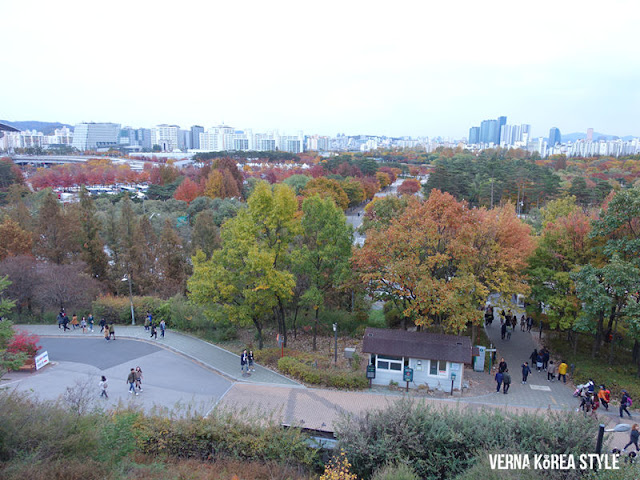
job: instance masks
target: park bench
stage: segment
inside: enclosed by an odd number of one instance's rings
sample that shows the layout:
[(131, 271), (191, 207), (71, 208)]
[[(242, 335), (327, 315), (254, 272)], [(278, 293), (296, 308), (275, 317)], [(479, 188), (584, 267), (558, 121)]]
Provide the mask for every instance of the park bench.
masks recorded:
[(35, 359), (33, 358), (28, 358), (25, 362), (18, 370), (21, 371), (35, 371)]

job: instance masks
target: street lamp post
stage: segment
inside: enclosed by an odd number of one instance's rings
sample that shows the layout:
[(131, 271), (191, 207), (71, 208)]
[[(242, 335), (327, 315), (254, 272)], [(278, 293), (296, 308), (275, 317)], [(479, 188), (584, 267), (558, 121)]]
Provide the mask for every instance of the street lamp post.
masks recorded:
[(132, 325), (135, 325), (135, 319), (133, 302), (132, 293), (132, 285), (131, 278), (130, 274), (126, 274), (122, 281), (128, 281), (129, 294), (130, 300), (130, 304)]
[(605, 429), (605, 424), (600, 424), (598, 434), (596, 446), (596, 453), (601, 454), (604, 435), (605, 432), (625, 432), (630, 430), (631, 426), (628, 424), (617, 424), (614, 428), (610, 429)]
[(334, 339), (334, 364), (337, 365), (337, 323), (333, 323)]

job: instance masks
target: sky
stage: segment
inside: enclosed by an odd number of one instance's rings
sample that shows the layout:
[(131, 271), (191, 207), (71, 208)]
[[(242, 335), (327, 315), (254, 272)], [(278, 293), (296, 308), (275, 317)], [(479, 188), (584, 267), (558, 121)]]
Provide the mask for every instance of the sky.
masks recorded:
[(640, 3), (636, 0), (539, 0), (535, 2), (458, 0), (438, 1), (283, 0), (135, 1), (66, 1), (0, 0), (0, 41), (3, 46), (0, 79), (0, 118), (11, 121), (36, 120), (74, 124), (85, 121), (113, 122), (134, 127), (149, 127), (167, 122), (186, 128), (196, 124), (208, 127), (224, 123), (240, 129), (251, 128), (256, 132), (277, 129), (282, 133), (412, 136), (467, 137), (469, 128), (486, 119), (507, 115), (509, 124), (531, 123), (533, 136), (547, 136), (550, 127), (559, 127), (562, 133), (583, 132), (590, 127), (603, 134), (640, 136), (640, 53), (637, 26), (640, 19)]

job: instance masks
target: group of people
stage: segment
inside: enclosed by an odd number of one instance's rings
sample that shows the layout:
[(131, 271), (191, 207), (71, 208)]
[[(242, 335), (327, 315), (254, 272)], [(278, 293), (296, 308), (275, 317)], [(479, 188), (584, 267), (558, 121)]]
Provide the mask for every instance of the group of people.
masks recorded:
[(115, 340), (116, 339), (115, 334), (115, 330), (113, 322), (112, 321), (109, 325), (103, 317), (99, 323), (99, 324), (101, 328), (101, 330), (100, 330), (104, 335), (105, 340), (109, 341), (111, 339)]
[(254, 363), (254, 355), (252, 349), (247, 352), (246, 348), (240, 356), (241, 372), (244, 374), (249, 374), (249, 372), (255, 372)]
[(547, 347), (543, 347), (539, 352), (536, 348), (530, 356), (531, 364), (526, 360), (521, 366), (522, 372), (522, 384), (526, 384), (529, 376), (532, 372), (532, 366), (539, 373), (543, 372), (543, 371), (547, 373), (547, 381), (554, 381), (557, 375), (557, 380), (566, 383), (566, 377), (568, 366), (564, 360), (558, 365), (555, 364), (553, 360), (550, 360), (550, 353)]
[[(509, 340), (513, 332), (515, 332), (519, 321), (520, 327), (522, 332), (530, 332), (533, 324), (533, 319), (530, 317), (525, 317), (524, 313), (518, 320), (517, 315), (512, 313), (510, 309), (506, 311), (504, 309), (500, 312), (501, 332), (501, 338), (504, 340)], [(488, 305), (485, 309), (484, 317), (486, 326), (490, 326), (495, 318), (494, 313), (494, 306)]]
[(57, 322), (59, 329), (63, 329), (63, 331), (72, 330), (68, 327), (70, 323), (73, 330), (81, 328), (83, 333), (86, 333), (88, 331), (93, 332), (94, 324), (94, 318), (92, 314), (87, 317), (82, 317), (81, 321), (78, 320), (78, 317), (75, 312), (72, 316), (71, 321), (65, 311), (63, 306), (60, 311), (57, 317)]
[(161, 320), (158, 325), (154, 322), (152, 314), (148, 310), (146, 316), (144, 325), (145, 331), (150, 332), (150, 338), (158, 338), (157, 330), (159, 327), (161, 334), (161, 338), (165, 337), (166, 324), (164, 320)]
[(495, 379), (497, 383), (497, 387), (496, 392), (499, 393), (502, 385), (504, 395), (507, 394), (510, 387), (511, 381), (511, 376), (510, 376), (507, 363), (504, 358), (501, 358), (498, 367), (498, 371), (496, 374)]
[[(143, 392), (142, 386), (142, 382), (143, 376), (142, 371), (140, 366), (131, 369), (127, 377), (126, 382), (129, 386), (129, 393), (132, 394), (139, 395), (139, 392)], [(106, 376), (102, 375), (99, 384), (100, 393), (100, 397), (109, 398), (107, 393), (108, 385)]]
[[(580, 403), (575, 411), (582, 411), (585, 415), (589, 414), (597, 418), (597, 411), (601, 405), (608, 411), (609, 405), (611, 401), (611, 391), (603, 384), (600, 385), (597, 394), (595, 392), (595, 382), (590, 378), (587, 383), (583, 384), (577, 386), (573, 396), (580, 397)], [(632, 399), (626, 390), (622, 390), (621, 394), (619, 409), (619, 417), (623, 418), (625, 412), (630, 419), (631, 415), (628, 409), (632, 404)]]

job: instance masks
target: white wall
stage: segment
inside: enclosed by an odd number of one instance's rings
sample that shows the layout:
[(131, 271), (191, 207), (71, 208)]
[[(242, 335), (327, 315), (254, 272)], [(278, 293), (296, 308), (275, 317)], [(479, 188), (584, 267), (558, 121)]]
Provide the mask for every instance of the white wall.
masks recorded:
[[(446, 371), (433, 375), (430, 374), (430, 360), (409, 358), (409, 367), (413, 369), (413, 381), (409, 385), (410, 388), (417, 388), (421, 385), (427, 384), (430, 389), (439, 389), (447, 392), (451, 392), (451, 374), (455, 372), (456, 376), (453, 388), (461, 390), (463, 380), (464, 364), (458, 363), (446, 362)], [(376, 378), (371, 382), (376, 385), (388, 386), (391, 380), (395, 381), (401, 386), (406, 386), (406, 382), (403, 382), (403, 372), (399, 371), (385, 370), (376, 368)], [(369, 363), (371, 363), (371, 354), (369, 358)]]

